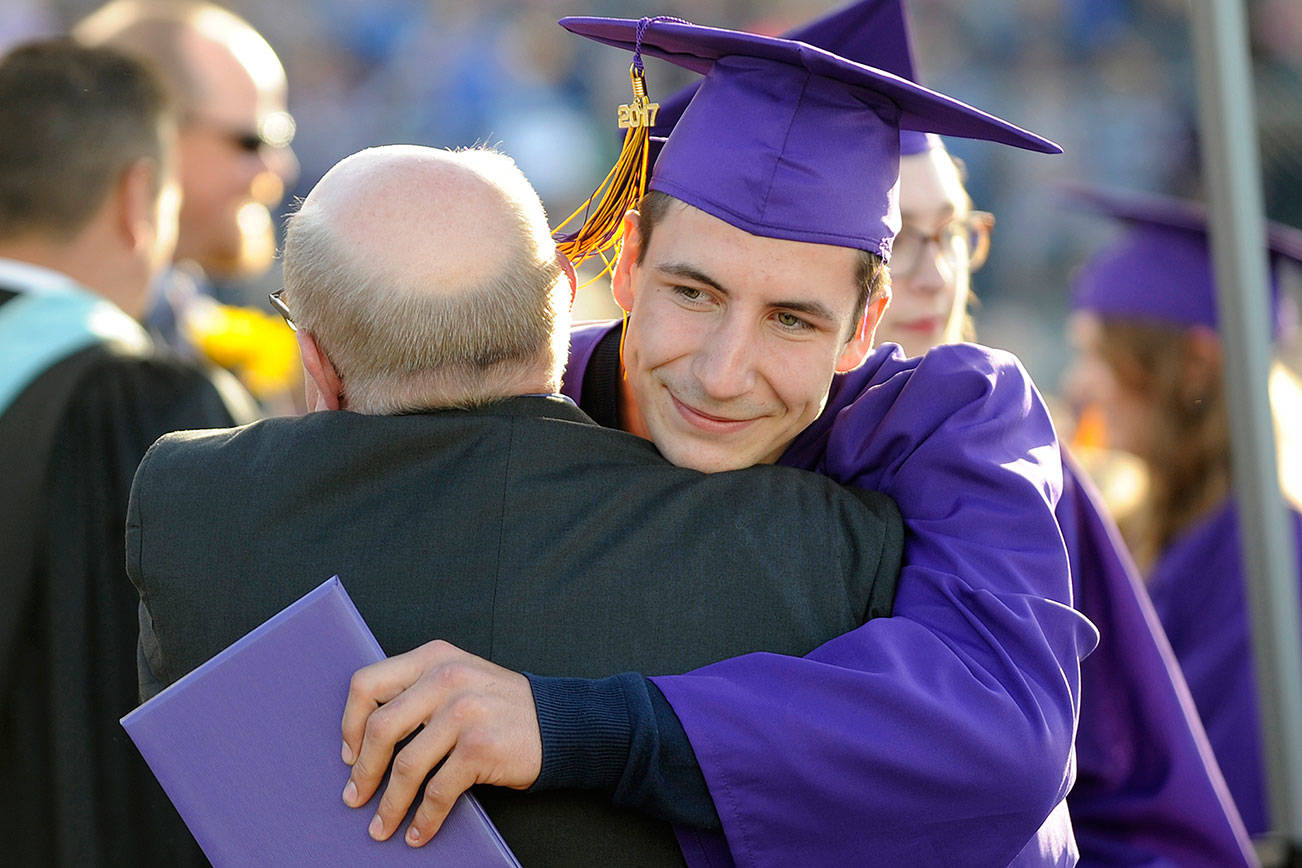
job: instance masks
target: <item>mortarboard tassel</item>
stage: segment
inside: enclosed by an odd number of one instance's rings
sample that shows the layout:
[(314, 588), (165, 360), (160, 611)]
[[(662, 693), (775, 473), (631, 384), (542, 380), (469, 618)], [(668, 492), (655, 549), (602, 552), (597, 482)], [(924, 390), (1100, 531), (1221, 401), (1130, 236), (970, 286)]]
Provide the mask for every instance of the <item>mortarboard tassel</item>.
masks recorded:
[[(553, 235), (562, 254), (575, 266), (595, 255), (600, 255), (606, 266), (592, 280), (598, 279), (611, 271), (617, 256), (607, 256), (608, 251), (617, 250), (622, 238), (622, 221), (624, 214), (638, 202), (645, 193), (649, 174), (649, 131), (655, 120), (660, 104), (650, 102), (646, 89), (643, 70), (636, 63), (630, 67), (630, 78), (634, 95), (633, 103), (619, 106), (619, 126), (627, 130), (619, 157), (614, 167), (589, 198), (554, 230)], [(582, 217), (584, 222), (576, 231), (562, 234), (565, 227)]]
[[(554, 230), (553, 236), (561, 253), (576, 266), (592, 256), (601, 256), (605, 267), (584, 286), (611, 272), (618, 257), (618, 249), (622, 239), (622, 222), (624, 214), (636, 205), (645, 193), (649, 177), (650, 131), (655, 124), (660, 104), (650, 101), (646, 88), (643, 62), (640, 51), (641, 37), (649, 23), (660, 20), (679, 20), (657, 17), (639, 21), (637, 46), (629, 73), (634, 97), (632, 103), (618, 107), (619, 128), (627, 130), (618, 160), (610, 172), (588, 199)], [(561, 230), (582, 216), (583, 222), (577, 230), (567, 233)], [(615, 256), (606, 255), (613, 249)]]

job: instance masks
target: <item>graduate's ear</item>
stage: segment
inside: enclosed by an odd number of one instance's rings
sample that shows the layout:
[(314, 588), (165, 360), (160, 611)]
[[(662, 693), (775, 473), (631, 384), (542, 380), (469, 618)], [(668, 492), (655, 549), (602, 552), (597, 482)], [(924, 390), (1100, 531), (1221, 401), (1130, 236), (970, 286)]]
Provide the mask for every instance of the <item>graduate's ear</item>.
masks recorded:
[(862, 319), (855, 326), (855, 333), (842, 351), (835, 368), (836, 373), (844, 373), (857, 369), (866, 359), (873, 349), (876, 330), (891, 301), (891, 293), (889, 284), (867, 303)]
[(305, 374), (305, 389), (307, 408), (309, 412), (340, 409), (342, 397), (342, 381), (333, 364), (319, 346), (311, 333), (300, 327), (295, 333), (299, 346)]
[(616, 302), (623, 311), (632, 311), (633, 304), (632, 271), (641, 253), (640, 216), (636, 210), (631, 209), (624, 214), (622, 226), (623, 238), (619, 257), (612, 275), (612, 292)]

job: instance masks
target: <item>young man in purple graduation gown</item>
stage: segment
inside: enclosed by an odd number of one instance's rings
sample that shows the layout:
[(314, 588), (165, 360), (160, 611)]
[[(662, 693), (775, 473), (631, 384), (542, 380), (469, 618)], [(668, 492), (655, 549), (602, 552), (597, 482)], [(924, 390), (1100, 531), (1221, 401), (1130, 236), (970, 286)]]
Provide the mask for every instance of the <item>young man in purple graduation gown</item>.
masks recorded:
[[(1096, 632), (1072, 607), (1067, 556), (1054, 512), (1062, 481), (1057, 444), (1047, 413), (1023, 369), (1008, 355), (972, 346), (947, 347), (914, 361), (891, 349), (870, 355), (873, 331), (889, 293), (868, 294), (899, 220), (895, 194), (900, 124), (1052, 151), (1054, 146), (1009, 124), (899, 79), (799, 44), (671, 22), (568, 19), (570, 30), (709, 73), (659, 159), (644, 210), (626, 215), (624, 248), (613, 277), (616, 296), (629, 313), (621, 381), (618, 336), (607, 326), (576, 333), (566, 389), (599, 416), (603, 389), (615, 424), (650, 438), (674, 462), (712, 471), (776, 460), (818, 470), (843, 483), (879, 487), (895, 496), (911, 530), (894, 616), (847, 634), (802, 659), (756, 653), (653, 682), (682, 722), (711, 794), (723, 835), (685, 826), (679, 839), (690, 864), (1071, 864), (1076, 856), (1064, 799), (1071, 785), (1079, 661), (1095, 646)], [(364, 730), (365, 712), (419, 678), (410, 658), (388, 661), (361, 678), (346, 711), (346, 756), (386, 754), (394, 744)], [(601, 735), (584, 731), (578, 702), (544, 679), (532, 679), (545, 758)], [(480, 767), (510, 765), (517, 742), (540, 734), (465, 730), (447, 740), (473, 737)], [(453, 780), (446, 767), (432, 781), (414, 822), (429, 838)], [(352, 773), (360, 804), (380, 783), (373, 762)], [(423, 672), (437, 684), (453, 660)], [(491, 700), (490, 678), (478, 691)]]
[[(1149, 468), (1150, 482), (1143, 526), (1133, 543), (1145, 569), (1153, 603), (1183, 670), (1217, 759), (1248, 831), (1255, 835), (1269, 831), (1252, 649), (1237, 514), (1230, 492), (1229, 433), (1221, 368), (1217, 305), (1204, 211), (1191, 203), (1150, 196), (1095, 190), (1075, 192), (1078, 205), (1119, 220), (1124, 228), (1119, 238), (1091, 258), (1080, 270), (1074, 286), (1072, 331), (1080, 353), (1069, 378), (1074, 399), (1105, 411), (1110, 445), (1139, 456)], [(1282, 260), (1302, 261), (1302, 231), (1274, 224), (1267, 233), (1276, 278)], [(1289, 518), (1302, 549), (1302, 516), (1293, 510)]]
[[(1081, 709), (1076, 741), (1077, 779), (1067, 801), (1083, 863), (1094, 865), (1165, 864), (1231, 866), (1251, 863), (1250, 845), (1216, 764), (1179, 668), (1123, 542), (1090, 483), (1070, 458), (1064, 460), (1064, 489), (1057, 510), (1071, 562), (1075, 606), (1100, 629), (1100, 647), (1081, 664)], [(969, 315), (971, 258), (989, 241), (988, 223), (974, 213), (959, 170), (938, 136), (901, 130), (901, 229), (894, 241), (891, 265), (893, 300), (876, 333), (880, 343), (898, 343), (908, 356), (921, 355), (937, 345), (974, 339)], [(861, 0), (799, 28), (786, 36), (916, 81), (903, 0)], [(663, 101), (653, 136), (666, 137), (696, 91), (695, 84)]]

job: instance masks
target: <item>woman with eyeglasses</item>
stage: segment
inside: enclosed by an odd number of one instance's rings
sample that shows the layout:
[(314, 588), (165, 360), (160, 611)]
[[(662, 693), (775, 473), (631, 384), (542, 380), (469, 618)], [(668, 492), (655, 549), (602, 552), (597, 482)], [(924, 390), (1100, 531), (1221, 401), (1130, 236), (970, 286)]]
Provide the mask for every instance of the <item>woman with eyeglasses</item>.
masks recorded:
[[(1249, 833), (1268, 832), (1256, 689), (1238, 517), (1231, 491), (1229, 415), (1205, 211), (1192, 204), (1163, 198), (1094, 190), (1078, 192), (1075, 198), (1084, 207), (1121, 222), (1122, 235), (1087, 261), (1075, 278), (1071, 332), (1077, 356), (1067, 378), (1069, 396), (1078, 408), (1098, 408), (1108, 446), (1136, 455), (1147, 469), (1148, 485), (1136, 522), (1129, 526), (1131, 547), (1143, 568), (1152, 600), (1183, 670), (1212, 747)], [(1282, 437), (1302, 418), (1302, 385), (1283, 365), (1276, 365), (1270, 386)], [(1276, 279), (1288, 262), (1302, 262), (1302, 231), (1273, 225), (1267, 235)], [(1302, 514), (1293, 511), (1289, 522), (1302, 549)]]
[(879, 342), (898, 343), (909, 357), (919, 355), (940, 344), (976, 339), (967, 310), (971, 295), (970, 274), (984, 265), (995, 216), (972, 209), (958, 165), (936, 136), (902, 132), (900, 170), (902, 227), (894, 241), (890, 263), (893, 297), (877, 331)]

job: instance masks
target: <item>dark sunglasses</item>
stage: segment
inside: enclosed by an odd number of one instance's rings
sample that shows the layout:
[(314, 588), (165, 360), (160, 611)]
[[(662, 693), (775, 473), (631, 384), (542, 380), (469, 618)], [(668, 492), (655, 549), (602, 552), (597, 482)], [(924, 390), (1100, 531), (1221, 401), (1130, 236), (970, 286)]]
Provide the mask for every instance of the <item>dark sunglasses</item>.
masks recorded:
[(242, 152), (249, 154), (258, 154), (263, 147), (274, 149), (288, 147), (293, 139), (296, 128), (293, 118), (287, 112), (273, 112), (264, 117), (255, 129), (233, 127), (218, 121), (198, 115), (189, 115), (185, 121), (186, 125), (204, 128), (225, 139)]

